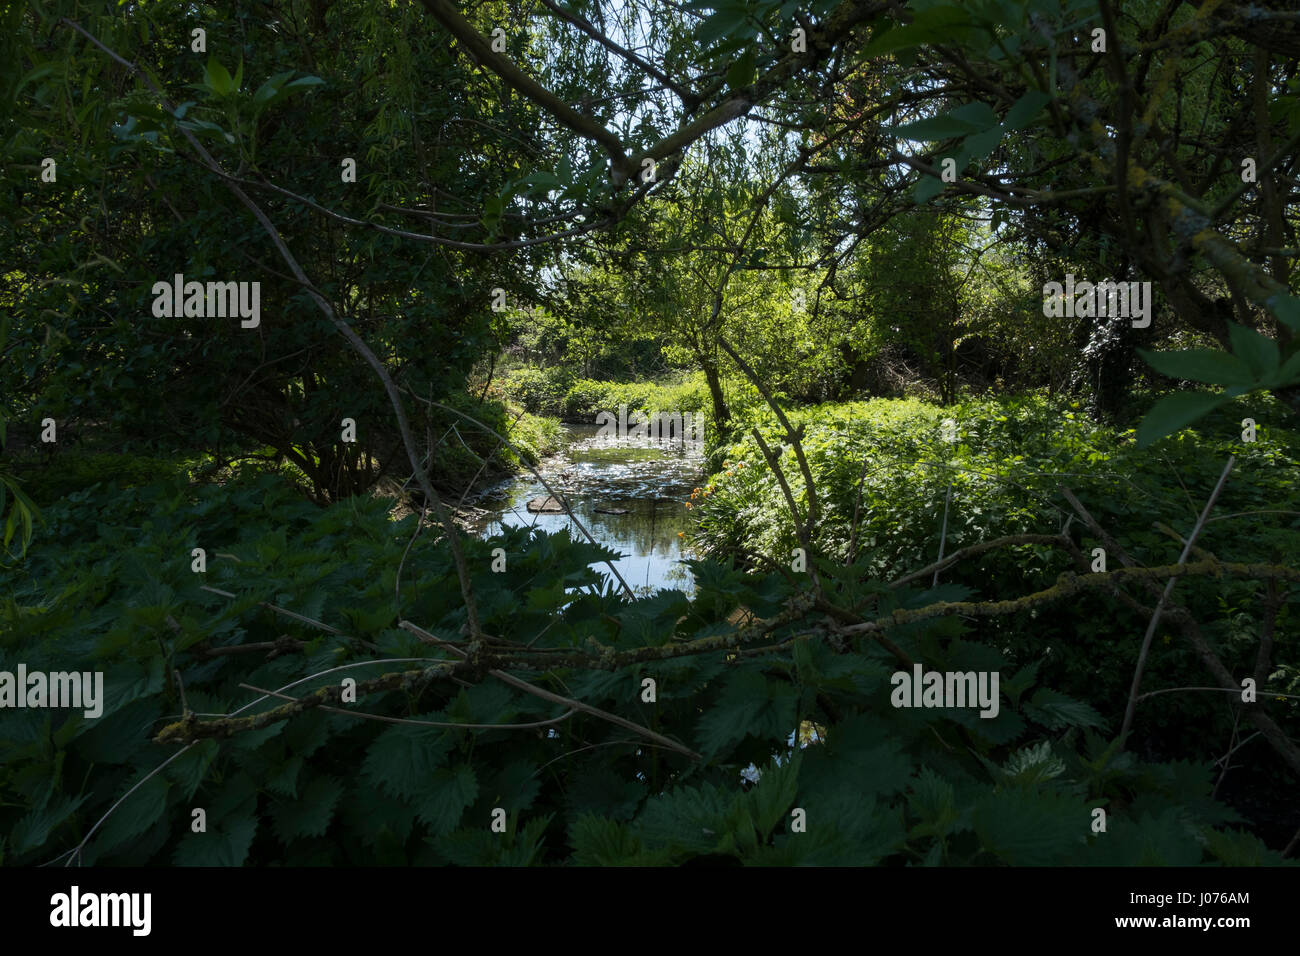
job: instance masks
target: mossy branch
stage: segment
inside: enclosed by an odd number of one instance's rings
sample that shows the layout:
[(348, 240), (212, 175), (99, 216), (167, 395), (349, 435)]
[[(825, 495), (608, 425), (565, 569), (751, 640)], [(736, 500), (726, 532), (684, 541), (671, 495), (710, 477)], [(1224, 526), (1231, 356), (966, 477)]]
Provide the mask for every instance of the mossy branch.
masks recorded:
[[(341, 702), (342, 684), (332, 684), (307, 695), (258, 714), (241, 717), (226, 717), (209, 720), (200, 720), (192, 713), (181, 720), (163, 727), (154, 737), (155, 744), (188, 743), (205, 738), (221, 738), (259, 729), (323, 705), (337, 704)], [(356, 685), (357, 695), (393, 690), (413, 691), (422, 681), (439, 676), (448, 677), (459, 671), (469, 671), (473, 668), (464, 661), (447, 661), (433, 663), (426, 667), (388, 673)]]

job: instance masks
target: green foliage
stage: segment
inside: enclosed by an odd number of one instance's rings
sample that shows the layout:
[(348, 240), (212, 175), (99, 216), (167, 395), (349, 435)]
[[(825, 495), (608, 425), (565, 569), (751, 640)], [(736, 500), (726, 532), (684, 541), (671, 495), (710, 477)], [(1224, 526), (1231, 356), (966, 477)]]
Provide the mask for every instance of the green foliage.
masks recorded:
[[(467, 79), (467, 67), (445, 43), (422, 28), (415, 9), (357, 3), (330, 6), (329, 17), (348, 23), (301, 61), (302, 46), (276, 26), (288, 12), (277, 4), (263, 16), (215, 10), (203, 20), (213, 52), (207, 58), (188, 56), (190, 18), (183, 4), (167, 0), (136, 10), (105, 3), (89, 25), (117, 54), (136, 63), (179, 104), (171, 114), (135, 79), (108, 82), (113, 62), (60, 27), (56, 43), (34, 10), (20, 11), (18, 27), (31, 69), (6, 117), (14, 162), (5, 164), (3, 244), (13, 264), (0, 305), (15, 316), (0, 373), (0, 387), (12, 420), (39, 421), (45, 414), (122, 440), (133, 451), (188, 449), (224, 458), (266, 450), (290, 460), (321, 499), (368, 491), (380, 477), (407, 467), (381, 383), (288, 273), (260, 222), (202, 164), (177, 158), (192, 151), (183, 134), (194, 134), (226, 169), (266, 181), (356, 218), (369, 218), (382, 203), (420, 204), (409, 179), (411, 139), (423, 143), (415, 158), (428, 183), (455, 181), (467, 196), (498, 190), (518, 165), (500, 160), (519, 117), (503, 121)], [(479, 307), (496, 284), (523, 290), (527, 254), (511, 264), (429, 250), (377, 231), (349, 234), (296, 200), (270, 201), (260, 194), (282, 239), (339, 315), (376, 346), (407, 395), (438, 398), (463, 392), (471, 368), (497, 344), (490, 312)], [(262, 322), (256, 331), (242, 329), (234, 317), (154, 316), (151, 288), (180, 272), (188, 281), (260, 281)], [(48, 155), (62, 156), (57, 189), (34, 189), (24, 164)], [(355, 131), (344, 154), (359, 162), (356, 183), (340, 181), (340, 128)], [(340, 448), (338, 423), (347, 416), (359, 423), (357, 444)], [(446, 91), (414, 115), (408, 108), (421, 87)], [(379, 212), (376, 222), (406, 228), (410, 221)], [(436, 144), (455, 125), (455, 149)], [(410, 398), (406, 414), (421, 426), (419, 406)], [(481, 124), (459, 122), (482, 113)]]
[[(644, 414), (661, 411), (672, 413), (688, 411), (708, 415), (711, 407), (707, 386), (701, 374), (681, 375), (648, 382), (620, 382), (570, 378), (562, 367), (545, 369), (522, 367), (508, 371), (503, 382), (503, 393), (511, 400), (541, 414), (556, 416), (571, 422), (593, 423), (600, 412), (611, 412), (617, 415), (620, 405), (627, 405), (629, 415), (638, 410)], [(752, 388), (746, 389), (739, 381), (728, 381), (728, 388), (734, 394), (746, 397), (742, 405), (758, 399)]]
[[(1256, 391), (1281, 389), (1300, 385), (1300, 336), (1291, 340), (1284, 356), (1277, 342), (1255, 330), (1235, 323), (1228, 323), (1233, 352), (1199, 349), (1176, 352), (1141, 352), (1146, 361), (1161, 374), (1175, 378), (1228, 387), (1222, 395), (1182, 392), (1160, 398), (1137, 431), (1138, 447), (1143, 447), (1198, 420), (1233, 397)], [(1277, 296), (1272, 301), (1273, 312), (1280, 320), (1300, 331), (1300, 301), (1292, 296)]]
[[(1030, 124), (1052, 99), (1048, 93), (1031, 89), (1019, 98), (1008, 112), (1005, 120), (1001, 120), (990, 106), (981, 102), (968, 103), (954, 108), (947, 113), (904, 124), (891, 131), (897, 136), (931, 141), (961, 139), (954, 157), (956, 174), (963, 172), (972, 160), (983, 159), (996, 150), (1007, 133), (1019, 130)], [(915, 201), (923, 203), (939, 193), (945, 185), (942, 179), (931, 176), (920, 181), (914, 192)], [(885, 36), (895, 36), (919, 25), (919, 18), (909, 27), (900, 28)]]
[[(1071, 510), (1057, 490), (1068, 485), (1137, 562), (1147, 566), (1176, 563), (1182, 544), (1162, 527), (1188, 534), (1230, 454), (1237, 465), (1197, 546), (1228, 561), (1300, 564), (1300, 518), (1294, 505), (1297, 435), (1273, 424), (1261, 428), (1254, 444), (1240, 442), (1240, 420), (1249, 415), (1264, 424), (1286, 419), (1278, 403), (1252, 396), (1213, 413), (1194, 431), (1142, 451), (1124, 434), (1089, 422), (1073, 404), (1037, 399), (968, 402), (946, 409), (916, 401), (879, 401), (789, 410), (793, 425), (806, 427), (803, 441), (823, 512), (813, 532), (815, 551), (870, 578), (892, 579), (937, 559), (942, 535), (945, 553), (1008, 534), (1058, 534)], [(1045, 727), (1095, 727), (1123, 712), (1145, 619), (1095, 591), (1067, 601), (1060, 612), (988, 619), (972, 625), (982, 643), (1006, 649), (1011, 665), (1032, 668), (1049, 687), (1020, 697), (1021, 714)], [(717, 449), (715, 471), (693, 496), (690, 511), (699, 519), (689, 538), (697, 554), (759, 553), (787, 566), (800, 543), (776, 481), (751, 438)], [(1050, 588), (1062, 572), (1077, 570), (1063, 550), (1029, 543), (988, 552), (942, 572), (943, 587), (961, 587), (963, 595), (930, 595), (933, 600), (1000, 600)], [(1237, 672), (1251, 673), (1260, 637), (1259, 586), (1245, 581), (1217, 581), (1209, 587), (1183, 586), (1178, 593)], [(1204, 740), (1230, 736), (1233, 720), (1208, 697), (1170, 696), (1139, 710), (1135, 732), (1162, 754), (1204, 756)], [(1200, 658), (1163, 628), (1145, 678), (1153, 686), (1204, 686)], [(793, 451), (786, 446), (779, 461), (803, 515), (808, 501)], [(1289, 653), (1280, 653), (1268, 685), (1289, 693), (1298, 673)], [(840, 599), (872, 608), (875, 593), (856, 582), (840, 593)], [(1102, 544), (1074, 522), (1074, 537), (1085, 556)], [(780, 447), (782, 433), (756, 416), (770, 446)], [(953, 418), (956, 442), (944, 442), (942, 421)], [(1286, 785), (1275, 771), (1267, 776), (1277, 788)], [(1289, 719), (1300, 717), (1290, 704), (1281, 704)], [(1186, 495), (1169, 494), (1170, 484), (1186, 489)]]
[(31, 457), (16, 462), (15, 466), (31, 485), (41, 504), (50, 504), (76, 491), (82, 491), (102, 482), (116, 488), (135, 487), (170, 478), (176, 474), (187, 475), (199, 466), (197, 461), (178, 461), (173, 457), (143, 454), (102, 452), (73, 448), (59, 451), (54, 459), (47, 463)]
[[(1197, 547), (1238, 560), (1296, 566), (1295, 438), (1274, 395), (1298, 407), (1300, 299), (1275, 290), (1291, 279), (1285, 155), (1248, 191), (1222, 168), (1239, 143), (1290, 142), (1300, 122), (1295, 72), (1230, 5), (1128, 4), (1102, 69), (1075, 70), (1085, 31), (1101, 14), (1090, 0), (922, 0), (876, 7), (822, 0), (699, 0), (617, 20), (656, 66), (654, 81), (581, 30), (492, 0), (465, 13), (483, 33), (509, 16), (508, 59), (549, 93), (502, 87), (416, 4), (267, 2), (259, 14), (205, 7), (212, 56), (186, 56), (191, 5), (90, 3), (12, 6), (4, 15), (0, 243), (12, 265), (0, 285), (0, 429), (51, 415), (125, 448), (12, 455), (0, 467), (0, 670), (25, 663), (105, 673), (104, 715), (0, 708), (0, 850), (19, 866), (72, 855), (101, 865), (678, 863), (722, 855), (749, 864), (978, 865), (1276, 863), (1280, 859), (1220, 801), (1205, 740), (1236, 740), (1236, 717), (1207, 696), (1169, 695), (1137, 716), (1145, 751), (1118, 754), (1113, 740), (1146, 618), (1095, 590), (1054, 613), (900, 623), (889, 637), (928, 665), (1009, 674), (999, 716), (889, 706), (892, 657), (869, 638), (831, 633), (813, 614), (774, 627), (764, 647), (737, 648), (737, 620), (773, 618), (803, 593), (783, 575), (693, 561), (696, 590), (625, 600), (591, 569), (603, 548), (522, 530), (463, 546), (485, 633), (528, 652), (520, 677), (647, 725), (703, 754), (702, 762), (469, 669), (365, 693), (356, 710), (408, 720), (398, 725), (319, 709), (178, 750), (151, 741), (178, 720), (273, 707), (248, 686), (305, 694), (354, 674), (360, 680), (442, 658), (399, 622), (458, 641), (469, 619), (449, 545), (361, 493), (409, 467), (386, 390), (317, 306), (322, 300), (377, 352), (429, 453), (437, 489), (463, 491), (498, 448), (457, 411), (511, 437), (510, 467), (555, 447), (557, 422), (619, 409), (712, 412), (715, 473), (692, 500), (698, 550), (721, 560), (758, 551), (782, 566), (803, 537), (746, 428), (764, 431), (805, 514), (813, 495), (756, 392), (807, 403), (878, 394), (935, 394), (944, 404), (863, 402), (793, 409), (820, 498), (812, 565), (850, 617), (1042, 590), (1069, 567), (1060, 551), (1029, 544), (989, 553), (907, 588), (887, 585), (943, 553), (1004, 533), (1070, 534), (1084, 554), (1098, 544), (1064, 519), (1057, 484), (1068, 482), (1141, 565), (1170, 563), (1228, 453), (1240, 463)], [(1297, 693), (1292, 595), (1225, 578), (1181, 598), (1233, 674), (1250, 672), (1271, 606), (1269, 690)], [(1038, 288), (1067, 270), (1161, 278), (1161, 319), (1153, 330), (1043, 320)], [(149, 289), (174, 275), (262, 282), (265, 324), (253, 335), (225, 317), (153, 316)], [(1157, 374), (1225, 389), (1162, 396), (1134, 435), (1084, 421), (1078, 396), (1116, 412), (1133, 392), (1138, 345)], [(1200, 684), (1199, 656), (1161, 632), (1146, 674), (1163, 687)], [(192, 462), (261, 455), (267, 465), (192, 487)], [(962, 400), (965, 390), (1012, 382), (1044, 387), (1064, 399)], [(658, 156), (664, 178), (637, 185), (606, 157)], [(193, 143), (245, 182), (268, 219), (253, 217)], [(637, 666), (580, 667), (591, 649), (652, 651)], [(906, 171), (899, 140), (929, 168), (955, 159), (961, 185)], [(796, 21), (819, 38), (796, 62), (783, 41)], [(1295, 738), (1295, 703), (1279, 696), (1271, 710)], [(311, 279), (310, 295), (280, 260), (287, 247)], [(1235, 440), (1241, 413), (1262, 424), (1249, 447)], [(573, 131), (576, 116), (605, 132), (598, 148)], [(361, 424), (357, 448), (338, 441), (343, 416)], [(58, 186), (37, 177), (45, 157), (59, 157)], [(637, 695), (646, 674), (661, 685), (653, 708)], [(68, 29), (65, 15), (84, 24), (112, 55)], [(342, 153), (358, 163), (355, 183), (339, 178)], [(210, 816), (205, 834), (188, 825), (196, 803)], [(509, 573), (492, 570), (493, 547), (509, 552)], [(1111, 815), (1107, 834), (1089, 827), (1098, 807)], [(1295, 782), (1262, 770), (1275, 792)]]
[[(351, 709), (439, 724), (389, 724), (317, 711), (179, 750), (150, 742), (185, 706), (200, 714), (227, 713), (257, 698), (239, 685), (276, 688), (344, 664), (359, 682), (401, 666), (388, 659), (435, 656), (396, 623), (392, 602), (400, 558), (413, 518), (391, 521), (381, 500), (352, 499), (323, 509), (302, 501), (276, 476), (264, 475), (210, 487), (175, 483), (78, 491), (46, 509), (52, 546), (38, 542), (19, 566), (0, 573), (0, 670), (22, 661), (105, 672), (104, 714), (89, 720), (76, 711), (0, 710), (0, 828), (9, 834), (5, 861), (25, 865), (60, 858), (83, 843), (81, 862), (105, 865), (580, 864), (674, 865), (701, 856), (727, 856), (751, 865), (1278, 863), (1279, 857), (1247, 834), (1222, 829), (1234, 816), (1208, 797), (1209, 767), (1098, 757), (1092, 732), (1107, 723), (1082, 701), (1044, 684), (1031, 667), (1016, 674), (996, 721), (948, 711), (895, 709), (889, 703), (892, 660), (866, 638), (836, 650), (821, 640), (798, 640), (788, 652), (739, 658), (726, 649), (606, 672), (551, 667), (518, 676), (653, 727), (705, 753), (699, 765), (584, 714), (557, 721), (547, 730), (460, 730), (444, 725), (525, 723), (562, 717), (564, 708), (488, 678), (463, 687), (446, 680), (363, 695)], [(487, 631), (559, 655), (593, 639), (617, 649), (730, 633), (727, 615), (740, 605), (771, 616), (792, 593), (781, 575), (749, 576), (700, 562), (694, 599), (670, 592), (629, 602), (608, 590), (587, 567), (601, 549), (522, 529), (490, 542), (464, 542)], [(399, 615), (450, 639), (465, 618), (446, 544), (425, 539), (405, 556)], [(942, 625), (899, 635), (910, 649), (929, 648), (937, 665), (1011, 670), (1002, 650), (954, 641)], [(284, 654), (228, 652), (282, 635), (302, 643)], [(652, 713), (637, 701), (642, 675), (656, 675), (663, 694)], [(258, 605), (263, 600), (340, 629), (336, 636)], [(1110, 807), (1110, 832), (1091, 833), (1091, 807)], [(341, 677), (336, 670), (286, 691), (300, 696)], [(509, 574), (490, 572), (492, 546), (511, 554)], [(191, 572), (189, 550), (208, 549), (207, 575)], [(207, 833), (190, 832), (194, 805), (207, 810)], [(562, 611), (538, 596), (572, 587)], [(506, 833), (490, 831), (495, 808), (505, 811)], [(848, 587), (859, 572), (840, 569), (835, 587)], [(804, 724), (819, 728), (794, 746), (794, 730)], [(96, 527), (78, 519), (88, 510), (102, 516)], [(236, 594), (232, 600), (201, 589), (204, 584)]]
[[(17, 532), (21, 529), (18, 535), (19, 555), (24, 554), (29, 546), (33, 535), (34, 521), (39, 519), (40, 511), (20, 487), (18, 479), (11, 474), (0, 472), (0, 515), (4, 520), (3, 549), (6, 556), (12, 556), (11, 545)], [(8, 503), (12, 497), (12, 506)]]

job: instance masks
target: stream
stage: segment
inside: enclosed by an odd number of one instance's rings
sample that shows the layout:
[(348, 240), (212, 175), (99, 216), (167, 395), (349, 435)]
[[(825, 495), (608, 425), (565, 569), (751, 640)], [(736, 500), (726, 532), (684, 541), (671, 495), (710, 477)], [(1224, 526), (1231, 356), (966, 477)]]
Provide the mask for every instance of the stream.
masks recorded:
[[(578, 518), (597, 542), (621, 554), (613, 563), (630, 587), (642, 595), (661, 589), (678, 589), (690, 594), (694, 591), (693, 579), (683, 560), (681, 533), (688, 527), (690, 512), (684, 507), (702, 474), (702, 456), (690, 442), (631, 438), (597, 437), (598, 425), (564, 424), (564, 450), (542, 462), (538, 469), (557, 494), (563, 495)], [(485, 512), (473, 525), (480, 536), (487, 537), (507, 526), (537, 527), (553, 534), (566, 526), (575, 540), (587, 540), (565, 513), (529, 512), (528, 503), (551, 494), (532, 473), (523, 473), (487, 490), (474, 504)], [(602, 561), (590, 565), (610, 578), (608, 568)]]

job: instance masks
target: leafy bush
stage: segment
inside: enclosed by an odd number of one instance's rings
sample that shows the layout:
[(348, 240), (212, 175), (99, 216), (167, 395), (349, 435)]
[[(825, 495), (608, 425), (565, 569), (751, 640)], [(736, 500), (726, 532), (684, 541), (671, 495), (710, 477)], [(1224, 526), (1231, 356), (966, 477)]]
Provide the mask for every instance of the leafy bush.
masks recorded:
[(557, 417), (562, 413), (564, 398), (573, 380), (572, 374), (562, 368), (544, 369), (533, 367), (520, 367), (508, 370), (501, 378), (501, 387), (506, 397), (532, 413)]
[[(567, 421), (591, 423), (602, 410), (617, 413), (620, 405), (627, 405), (629, 412), (689, 412), (710, 415), (712, 408), (712, 401), (703, 373), (677, 375), (654, 381), (634, 382), (619, 382), (574, 378), (562, 369), (543, 369), (524, 367), (509, 370), (502, 379), (503, 396), (534, 413), (562, 418)], [(761, 401), (757, 392), (743, 380), (735, 379), (724, 382), (729, 399), (738, 408), (744, 408)]]
[[(1287, 420), (1279, 404), (1267, 398), (1210, 415), (1200, 428), (1146, 450), (1135, 450), (1131, 434), (1097, 426), (1065, 402), (1028, 398), (1000, 402), (974, 401), (945, 409), (912, 400), (827, 405), (790, 412), (792, 422), (807, 428), (803, 443), (824, 515), (813, 532), (819, 552), (842, 564), (850, 554), (866, 577), (892, 579), (937, 559), (942, 536), (945, 553), (1005, 535), (1070, 533), (1085, 555), (1102, 546), (1076, 517), (1057, 488), (1066, 484), (1139, 565), (1173, 564), (1230, 454), (1237, 461), (1197, 546), (1225, 561), (1300, 565), (1300, 509), (1296, 505), (1297, 435), (1279, 426), (1261, 427), (1254, 443), (1240, 441), (1240, 421), (1249, 415), (1263, 424)], [(1026, 612), (977, 622), (978, 639), (1007, 653), (1012, 667), (1041, 663), (1043, 680), (1114, 718), (1122, 716), (1147, 619), (1100, 590), (1076, 596), (1057, 613)], [(715, 471), (688, 504), (699, 519), (690, 541), (699, 553), (759, 552), (786, 564), (799, 542), (781, 491), (752, 438), (715, 450)], [(1234, 674), (1252, 674), (1263, 627), (1260, 610), (1267, 594), (1255, 580), (1218, 579), (1183, 583), (1177, 591)], [(1135, 735), (1153, 756), (1203, 758), (1207, 739), (1225, 745), (1234, 735), (1233, 715), (1214, 694), (1170, 694), (1145, 704), (1136, 712)], [(1022, 544), (981, 554), (942, 572), (942, 579), (985, 600), (1007, 599), (1052, 587), (1061, 573), (1076, 570), (1065, 551), (1040, 544)], [(1146, 671), (1145, 688), (1202, 686), (1207, 682), (1200, 658), (1166, 622)], [(1300, 688), (1293, 644), (1277, 643), (1267, 686), (1288, 694)], [(792, 449), (785, 448), (780, 463), (803, 512), (807, 494)], [(1266, 777), (1274, 798), (1291, 785), (1290, 777), (1271, 762)], [(1295, 629), (1295, 609), (1285, 602), (1275, 623), (1278, 634)], [(1294, 702), (1273, 701), (1296, 727), (1300, 722)], [(956, 420), (956, 442), (942, 441), (942, 421)], [(769, 446), (780, 447), (780, 430), (763, 424)]]
[[(19, 566), (0, 573), (0, 665), (104, 671), (104, 715), (90, 720), (75, 710), (0, 709), (0, 850), (6, 863), (31, 864), (69, 856), (100, 865), (678, 863), (719, 854), (754, 864), (1278, 863), (1280, 858), (1248, 833), (1227, 829), (1238, 817), (1211, 797), (1208, 764), (1152, 763), (1109, 749), (1102, 715), (1042, 683), (1035, 664), (1012, 670), (1001, 651), (963, 639), (960, 619), (903, 626), (894, 638), (933, 667), (1003, 671), (1001, 711), (991, 720), (963, 711), (890, 707), (892, 658), (863, 636), (831, 646), (795, 619), (772, 627), (773, 652), (737, 654), (736, 609), (772, 620), (795, 596), (786, 580), (695, 562), (696, 596), (667, 592), (630, 602), (606, 589), (588, 565), (603, 549), (523, 529), (491, 541), (463, 541), (485, 631), (501, 641), (531, 644), (532, 663), (501, 664), (519, 678), (653, 729), (701, 753), (697, 762), (639, 734), (464, 668), (454, 683), (441, 653), (396, 624), (409, 619), (443, 640), (458, 640), (466, 618), (445, 540), (426, 534), (405, 555), (398, 608), (394, 606), (398, 571), (415, 517), (393, 522), (379, 499), (353, 499), (322, 509), (303, 501), (273, 475), (212, 486), (167, 484), (76, 492), (47, 510), (48, 531)], [(287, 705), (246, 688), (265, 688), (303, 697), (355, 675), (361, 692), (345, 710), (448, 724), (551, 724), (499, 730), (388, 723), (314, 709), (184, 746), (152, 742), (238, 710), (241, 718)], [(879, 589), (882, 610), (955, 597), (949, 584), (935, 591)], [(636, 660), (607, 669), (572, 666), (591, 641)], [(863, 587), (856, 570), (824, 569), (835, 587)], [(399, 685), (368, 691), (366, 681), (408, 670)], [(193, 547), (207, 549), (207, 573), (190, 570)], [(1108, 811), (1108, 832), (1092, 833), (1093, 809)], [(658, 702), (642, 701), (643, 678), (657, 680)], [(206, 810), (207, 832), (191, 832), (194, 808)], [(508, 554), (507, 572), (492, 571), (494, 546)], [(496, 810), (504, 811), (505, 833), (489, 829)]]
[(37, 458), (28, 458), (15, 464), (15, 471), (30, 478), (26, 485), (37, 504), (51, 503), (75, 491), (80, 491), (102, 482), (117, 488), (135, 487), (166, 479), (178, 473), (188, 475), (190, 469), (198, 466), (198, 462), (143, 454), (88, 452), (74, 448), (58, 450), (55, 461), (46, 465)]

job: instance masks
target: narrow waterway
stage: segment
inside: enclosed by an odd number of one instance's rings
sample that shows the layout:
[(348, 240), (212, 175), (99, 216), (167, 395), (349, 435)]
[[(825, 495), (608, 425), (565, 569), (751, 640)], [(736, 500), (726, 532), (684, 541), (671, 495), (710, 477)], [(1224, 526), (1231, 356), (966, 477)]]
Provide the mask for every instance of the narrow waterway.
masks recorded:
[[(693, 579), (683, 563), (682, 538), (691, 514), (685, 507), (693, 487), (699, 484), (702, 463), (698, 448), (689, 442), (605, 437), (597, 438), (597, 425), (565, 425), (565, 446), (562, 452), (542, 463), (539, 470), (554, 490), (563, 495), (577, 517), (597, 541), (623, 556), (613, 562), (626, 582), (640, 594), (664, 588), (693, 592)], [(553, 534), (566, 526), (575, 540), (586, 540), (567, 514), (528, 511), (528, 503), (549, 497), (547, 489), (529, 472), (489, 490), (474, 504), (488, 511), (474, 525), (484, 538), (500, 531), (503, 526), (537, 527)], [(608, 574), (608, 567), (599, 561), (591, 566)]]

